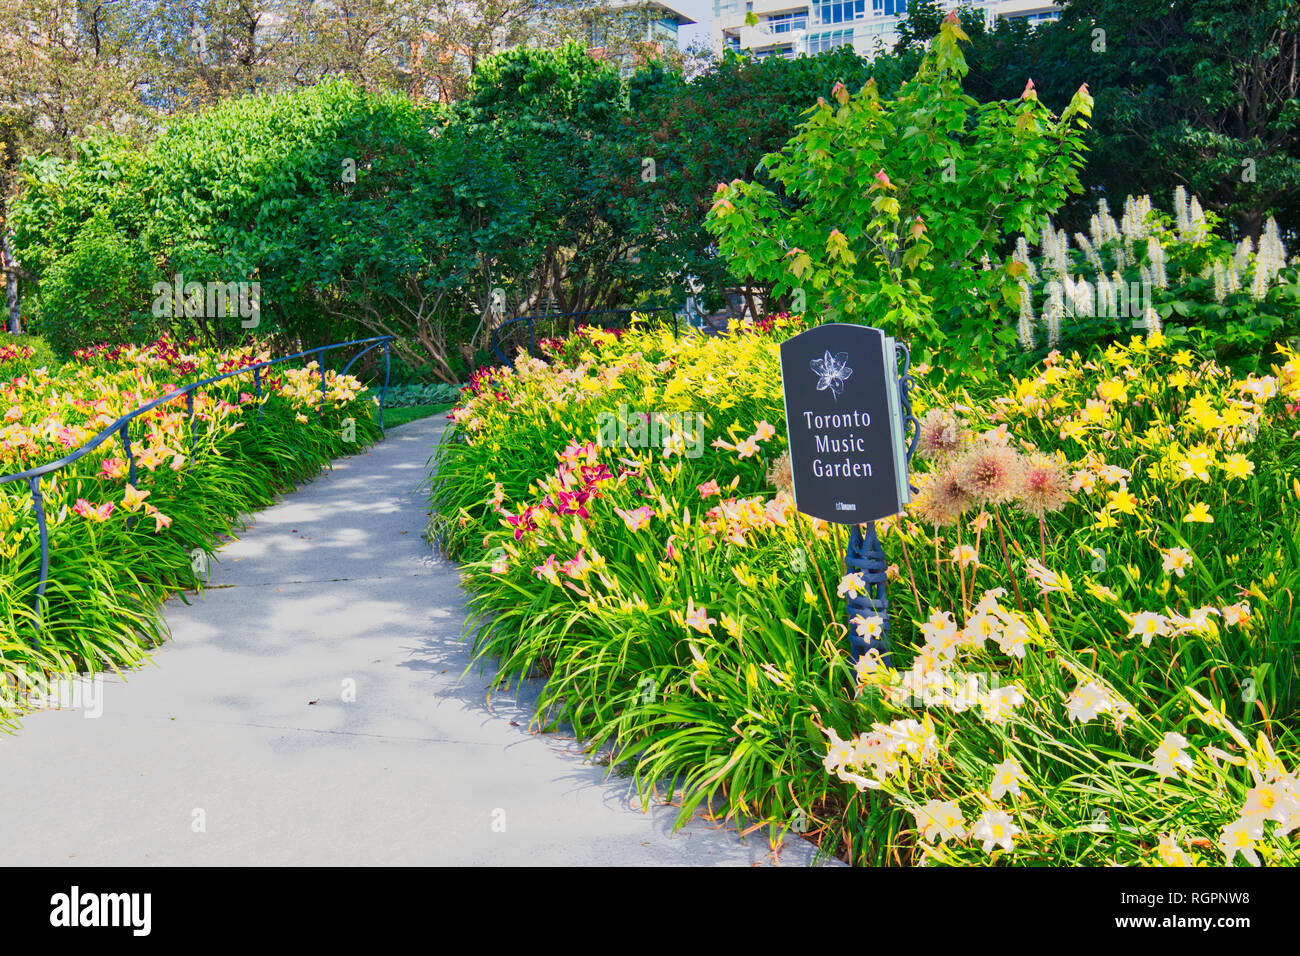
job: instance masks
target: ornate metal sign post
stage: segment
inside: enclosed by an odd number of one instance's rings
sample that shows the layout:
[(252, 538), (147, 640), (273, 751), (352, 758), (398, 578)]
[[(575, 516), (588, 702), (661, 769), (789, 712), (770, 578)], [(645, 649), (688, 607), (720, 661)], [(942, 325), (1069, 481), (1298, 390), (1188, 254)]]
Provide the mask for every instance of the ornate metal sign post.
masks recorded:
[[(785, 408), (796, 507), (803, 514), (852, 527), (845, 561), (847, 572), (860, 574), (866, 590), (848, 599), (849, 630), (854, 659), (874, 649), (884, 657), (889, 653), (889, 608), (887, 596), (887, 560), (876, 532), (875, 520), (899, 513), (910, 498), (908, 467), (917, 436), (905, 443), (907, 423), (915, 423), (909, 404), (909, 350), (877, 328), (832, 322), (812, 328), (784, 342), (780, 349)], [(872, 639), (860, 637), (853, 622), (857, 616), (881, 618), (881, 634)]]

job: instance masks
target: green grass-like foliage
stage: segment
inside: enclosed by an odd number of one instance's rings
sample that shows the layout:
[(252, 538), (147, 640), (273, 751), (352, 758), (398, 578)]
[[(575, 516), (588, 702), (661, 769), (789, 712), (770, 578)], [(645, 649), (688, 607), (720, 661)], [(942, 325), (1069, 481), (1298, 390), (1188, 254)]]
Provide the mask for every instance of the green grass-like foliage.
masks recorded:
[[(1300, 495), (1300, 360), (1292, 350), (1270, 355), (1268, 374), (1238, 377), (1181, 341), (1158, 334), (1082, 356), (1052, 356), (1024, 377), (969, 395), (923, 365), (913, 371), (923, 450), (913, 465), (921, 492), (902, 517), (880, 523), (890, 566), (893, 660), (849, 663), (843, 558), (847, 530), (797, 516), (789, 496), (777, 347), (799, 324), (779, 317), (769, 331), (746, 329), (712, 339), (635, 331), (617, 338), (597, 332), (475, 379), (436, 457), (432, 493), (434, 539), (461, 560), (472, 594), (474, 648), (512, 681), (544, 674), (538, 723), (570, 726), (593, 747), (608, 746), (647, 800), (656, 789), (680, 801), (682, 821), (704, 806), (775, 835), (792, 828), (854, 863), (1056, 864), (1295, 863), (1298, 670)], [(658, 440), (611, 446), (608, 415), (703, 414), (703, 442), (660, 428)]]
[[(279, 493), (315, 475), (331, 458), (363, 448), (380, 433), (357, 381), (328, 371), (323, 417), (319, 374), (313, 362), (309, 368), (278, 366), (264, 371), (260, 415), (251, 371), (198, 390), (192, 432), (183, 397), (136, 418), (131, 427), (137, 474), (132, 487), (120, 441), (114, 436), (79, 461), (40, 480), (49, 531), (50, 566), (38, 630), (35, 610), (40, 554), (36, 515), (25, 480), (0, 485), (0, 678), (11, 693), (0, 696), (0, 718), (13, 713), (19, 697), (14, 688), (43, 676), (137, 665), (167, 634), (157, 608), (168, 593), (202, 587), (202, 573), (221, 536), (242, 528), (240, 517), (271, 504)], [(121, 415), (187, 382), (271, 357), (248, 350), (188, 353), (167, 342), (150, 348), (104, 351), (50, 373), (38, 371), (0, 380), (0, 474), (11, 474), (59, 459), (80, 446)]]
[(391, 428), (425, 418), (432, 417), (449, 411), (453, 407), (448, 403), (433, 405), (422, 405), (406, 406), (390, 409), (386, 408), (384, 412), (384, 420), (385, 428)]

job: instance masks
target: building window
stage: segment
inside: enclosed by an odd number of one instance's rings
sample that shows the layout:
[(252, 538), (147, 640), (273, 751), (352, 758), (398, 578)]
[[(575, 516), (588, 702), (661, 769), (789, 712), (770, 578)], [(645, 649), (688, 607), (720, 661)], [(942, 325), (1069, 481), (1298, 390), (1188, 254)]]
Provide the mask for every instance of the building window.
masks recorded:
[(813, 54), (824, 52), (842, 46), (851, 45), (854, 31), (850, 28), (813, 33), (808, 36), (808, 53)]
[(893, 35), (896, 28), (896, 23), (892, 21), (885, 21), (881, 22), (869, 22), (856, 25), (854, 29), (856, 37), (882, 36)]
[(678, 25), (675, 19), (671, 18), (665, 18), (652, 21), (652, 35), (660, 35), (676, 45), (678, 38)]
[(825, 24), (840, 23), (863, 18), (865, 14), (865, 0), (829, 0), (829, 2), (820, 2), (816, 4), (817, 22)]
[(798, 12), (773, 15), (766, 19), (766, 23), (771, 33), (780, 34), (807, 29), (807, 12)]
[(774, 56), (789, 59), (793, 57), (794, 53), (793, 46), (783, 46), (755, 51), (755, 55), (757, 59), (763, 59)]
[(1034, 25), (1044, 22), (1054, 21), (1059, 19), (1059, 12), (1055, 11), (1042, 11), (1038, 12), (1020, 14), (1000, 15), (1003, 19), (1012, 20), (1022, 20), (1032, 25)]

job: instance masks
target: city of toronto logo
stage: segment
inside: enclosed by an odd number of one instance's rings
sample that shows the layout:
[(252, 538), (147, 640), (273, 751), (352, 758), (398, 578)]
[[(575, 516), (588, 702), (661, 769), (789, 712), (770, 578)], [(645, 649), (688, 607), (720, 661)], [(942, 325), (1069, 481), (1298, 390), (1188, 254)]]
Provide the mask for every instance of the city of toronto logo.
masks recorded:
[(846, 380), (852, 375), (852, 369), (847, 366), (848, 353), (840, 352), (832, 356), (830, 352), (826, 351), (822, 359), (813, 359), (810, 363), (812, 369), (819, 377), (817, 390), (822, 391), (829, 388), (837, 402)]

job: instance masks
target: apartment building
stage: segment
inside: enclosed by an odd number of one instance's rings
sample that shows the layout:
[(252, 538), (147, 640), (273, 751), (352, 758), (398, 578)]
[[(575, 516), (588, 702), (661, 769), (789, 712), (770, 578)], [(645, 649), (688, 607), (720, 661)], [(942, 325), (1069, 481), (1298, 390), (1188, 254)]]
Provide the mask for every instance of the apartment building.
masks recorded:
[(587, 16), (592, 24), (587, 39), (589, 47), (599, 48), (604, 45), (604, 33), (612, 20), (621, 16), (633, 20), (637, 29), (632, 33), (641, 32), (641, 41), (658, 45), (661, 50), (667, 48), (675, 49), (679, 47), (678, 28), (682, 26), (696, 24), (695, 20), (662, 0), (617, 0), (606, 5), (592, 6)]
[[(803, 54), (814, 54), (851, 44), (858, 53), (868, 56), (880, 48), (890, 49), (898, 38), (897, 25), (906, 12), (907, 0), (736, 0), (714, 0), (712, 26), (714, 49), (719, 55), (723, 50), (750, 51), (758, 57), (773, 56), (791, 57)], [(1059, 11), (1055, 4), (1044, 0), (949, 0), (948, 7), (962, 6), (982, 11), (990, 26), (997, 18), (1022, 19), (1032, 22), (1057, 19)], [(757, 19), (757, 23), (747, 24), (750, 13)]]

